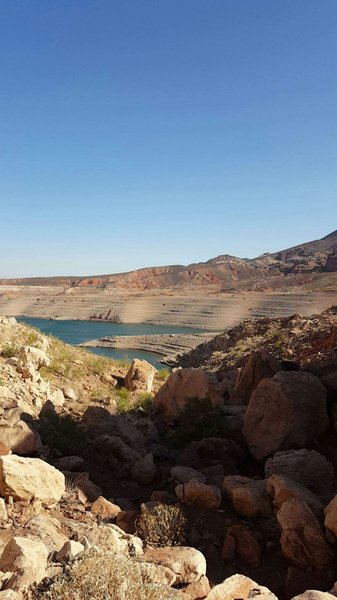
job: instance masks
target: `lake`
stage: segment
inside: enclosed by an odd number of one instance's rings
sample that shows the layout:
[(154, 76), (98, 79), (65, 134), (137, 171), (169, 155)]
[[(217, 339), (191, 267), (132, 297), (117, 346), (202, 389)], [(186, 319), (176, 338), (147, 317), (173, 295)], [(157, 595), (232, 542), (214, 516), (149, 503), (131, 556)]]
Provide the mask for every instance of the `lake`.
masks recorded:
[[(202, 333), (203, 330), (186, 327), (139, 324), (114, 323), (98, 321), (60, 320), (52, 320), (40, 318), (28, 317), (18, 317), (17, 320), (37, 328), (45, 334), (50, 334), (69, 344), (75, 345), (95, 339), (107, 336), (117, 336), (138, 335), (161, 334), (192, 333)], [(111, 348), (92, 347), (87, 350), (97, 354), (106, 356), (115, 359), (122, 359), (131, 360), (134, 358), (138, 358), (146, 360), (158, 368), (163, 368), (158, 362), (163, 356), (155, 353), (138, 350), (123, 350)]]

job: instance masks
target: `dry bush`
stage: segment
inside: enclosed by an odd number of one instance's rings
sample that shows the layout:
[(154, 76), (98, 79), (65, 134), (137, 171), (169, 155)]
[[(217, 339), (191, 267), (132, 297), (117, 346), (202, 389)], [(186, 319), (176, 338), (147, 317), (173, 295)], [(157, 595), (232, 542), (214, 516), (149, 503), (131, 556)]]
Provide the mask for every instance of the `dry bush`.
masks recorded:
[(187, 537), (187, 520), (180, 505), (170, 505), (160, 504), (151, 510), (144, 513), (140, 516), (137, 525), (137, 535), (147, 544), (154, 547), (179, 546), (184, 545)]
[(167, 587), (145, 581), (138, 563), (121, 555), (92, 549), (68, 564), (62, 574), (50, 580), (46, 580), (35, 588), (26, 593), (25, 600), (154, 600), (174, 600), (179, 597), (176, 591)]

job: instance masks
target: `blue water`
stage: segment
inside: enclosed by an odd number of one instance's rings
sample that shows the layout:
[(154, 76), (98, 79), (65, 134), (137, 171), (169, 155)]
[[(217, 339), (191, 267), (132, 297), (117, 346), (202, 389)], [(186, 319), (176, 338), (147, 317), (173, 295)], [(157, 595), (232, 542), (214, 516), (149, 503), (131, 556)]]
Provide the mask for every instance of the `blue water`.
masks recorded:
[[(34, 327), (46, 334), (50, 334), (69, 344), (76, 345), (84, 342), (103, 337), (110, 336), (144, 335), (155, 334), (196, 333), (200, 333), (204, 330), (186, 327), (139, 324), (127, 324), (92, 321), (64, 320), (51, 320), (39, 318), (27, 317), (20, 317), (18, 320)], [(114, 359), (131, 360), (135, 358), (143, 359), (159, 368), (158, 361), (163, 357), (155, 353), (132, 349), (124, 350), (97, 347), (86, 349), (96, 354), (103, 355)]]

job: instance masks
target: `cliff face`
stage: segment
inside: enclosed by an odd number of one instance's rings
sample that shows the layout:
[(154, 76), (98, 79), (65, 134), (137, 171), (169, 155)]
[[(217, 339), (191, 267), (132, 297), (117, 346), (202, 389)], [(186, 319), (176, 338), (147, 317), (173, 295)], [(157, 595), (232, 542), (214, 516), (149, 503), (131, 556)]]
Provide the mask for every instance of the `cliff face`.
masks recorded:
[(267, 253), (253, 259), (239, 258), (225, 254), (203, 263), (197, 263), (186, 266), (178, 265), (146, 268), (120, 274), (85, 277), (64, 277), (0, 280), (0, 284), (51, 286), (63, 286), (72, 288), (81, 287), (100, 289), (118, 289), (128, 292), (133, 292), (149, 290), (178, 289), (194, 288), (217, 292), (226, 291), (276, 289), (291, 286), (302, 286), (308, 284), (320, 275), (337, 273), (337, 231), (334, 232), (322, 239), (303, 244), (271, 254)]

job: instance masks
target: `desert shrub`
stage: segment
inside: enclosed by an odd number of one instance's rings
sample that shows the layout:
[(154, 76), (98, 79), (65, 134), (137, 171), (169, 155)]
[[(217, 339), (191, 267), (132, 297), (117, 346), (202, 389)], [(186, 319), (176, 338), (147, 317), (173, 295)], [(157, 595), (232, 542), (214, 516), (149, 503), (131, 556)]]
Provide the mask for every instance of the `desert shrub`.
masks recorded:
[(138, 520), (137, 527), (137, 535), (147, 544), (156, 547), (177, 546), (186, 544), (187, 532), (187, 520), (180, 505), (170, 505), (160, 504), (151, 510), (142, 513)]
[(136, 409), (141, 409), (147, 413), (150, 413), (153, 408), (153, 395), (147, 392), (143, 392), (139, 394), (137, 399), (133, 405), (132, 408), (138, 410)]
[(222, 410), (219, 408), (214, 408), (208, 399), (189, 399), (185, 408), (179, 416), (176, 427), (168, 442), (175, 447), (182, 448), (195, 441), (210, 437), (226, 437), (225, 420)]
[(149, 582), (140, 566), (136, 561), (112, 553), (92, 549), (67, 565), (61, 574), (52, 579), (47, 579), (26, 593), (26, 600), (86, 600), (90, 598), (90, 600), (174, 600), (178, 594), (170, 588)]
[(8, 343), (4, 345), (2, 349), (2, 356), (5, 358), (11, 358), (17, 355), (19, 350), (18, 346), (12, 343)]
[(84, 438), (84, 434), (82, 430), (79, 426), (78, 421), (70, 415), (63, 415), (51, 414), (41, 420), (38, 425), (38, 430), (43, 443), (58, 450), (64, 455), (76, 453), (82, 445)]
[(163, 368), (158, 371), (158, 373), (157, 377), (164, 382), (166, 382), (169, 377), (171, 373), (170, 369), (168, 368)]
[(125, 412), (130, 409), (130, 392), (125, 387), (121, 387), (115, 391), (117, 407), (120, 412)]

